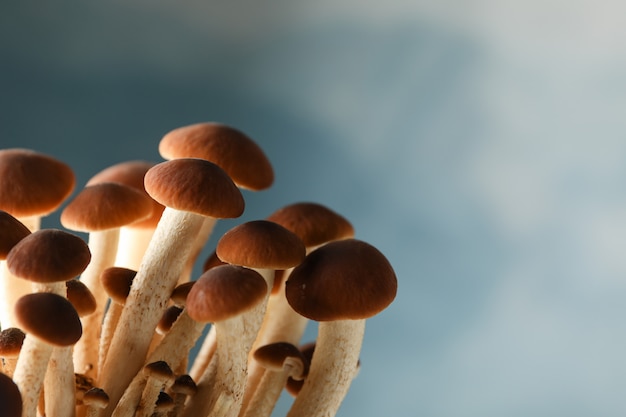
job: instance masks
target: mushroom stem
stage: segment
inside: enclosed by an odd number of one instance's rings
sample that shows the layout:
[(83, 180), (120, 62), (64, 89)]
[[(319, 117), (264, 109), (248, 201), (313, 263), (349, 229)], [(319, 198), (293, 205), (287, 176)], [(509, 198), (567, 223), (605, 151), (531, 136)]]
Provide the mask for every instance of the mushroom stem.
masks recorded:
[(137, 270), (139, 267), (148, 245), (154, 234), (154, 229), (148, 228), (120, 227), (120, 232), (118, 248), (116, 256), (115, 265), (121, 267)]
[(365, 329), (365, 318), (355, 320), (343, 320), (323, 322), (319, 323), (316, 346), (311, 363), (309, 373), (300, 392), (289, 410), (287, 417), (331, 417), (335, 415), (348, 390), (357, 371), (357, 366)]
[(195, 358), (192, 366), (189, 372), (189, 374), (194, 381), (198, 381), (201, 377), (211, 361), (214, 355), (216, 348), (216, 333), (215, 326), (211, 326), (203, 341), (201, 346)]
[(17, 277), (9, 271), (6, 261), (0, 261), (0, 328), (5, 329), (16, 326), (16, 321), (14, 316), (13, 307), (20, 297), (29, 293), (32, 292), (32, 286), (30, 282), (26, 280)]
[(21, 393), (23, 402), (23, 417), (35, 417), (37, 413), (37, 408), (40, 394), (49, 360), (51, 356), (53, 347), (49, 344), (41, 340), (34, 336), (27, 334), (24, 340), (13, 378)]
[(72, 359), (72, 347), (63, 346), (65, 347), (53, 347), (50, 359), (44, 380), (44, 392), (45, 416), (65, 416), (70, 417), (74, 415), (76, 402), (75, 381), (73, 364)]
[(199, 255), (209, 239), (217, 221), (215, 218), (209, 217), (205, 218), (201, 227), (196, 237), (190, 254), (178, 282), (180, 284), (190, 281), (194, 265)]
[(119, 240), (119, 228), (90, 232), (88, 245), (92, 256), (91, 261), (81, 275), (80, 279), (92, 293), (96, 300), (96, 310), (91, 314), (82, 318), (84, 333), (74, 348), (74, 367), (77, 372), (96, 379), (99, 373), (98, 368), (99, 343), (102, 327), (102, 322), (108, 297), (101, 283), (100, 278), (101, 272), (114, 264)]
[(108, 352), (109, 346), (123, 309), (123, 304), (115, 303), (112, 299), (104, 317), (99, 342), (98, 369), (103, 369), (105, 359)]
[(135, 278), (107, 354), (100, 378), (100, 382), (104, 390), (109, 394), (110, 400), (109, 410), (114, 407), (128, 384), (143, 365), (156, 326), (167, 305), (167, 301), (177, 282), (189, 254), (197, 232), (201, 227), (204, 216), (167, 207), (164, 211)]

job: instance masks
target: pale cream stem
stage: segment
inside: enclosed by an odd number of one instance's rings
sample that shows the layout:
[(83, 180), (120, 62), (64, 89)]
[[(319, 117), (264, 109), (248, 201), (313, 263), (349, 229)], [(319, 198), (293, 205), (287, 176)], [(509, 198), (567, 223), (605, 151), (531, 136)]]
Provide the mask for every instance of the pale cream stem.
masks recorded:
[(53, 347), (51, 345), (32, 335), (27, 334), (24, 340), (13, 378), (21, 393), (23, 402), (23, 408), (22, 417), (36, 417), (39, 398), (49, 360), (51, 356)]
[(194, 241), (194, 244), (192, 250), (179, 279), (178, 284), (181, 284), (190, 281), (193, 270), (196, 260), (208, 241), (211, 235), (217, 220), (217, 219), (210, 217), (206, 217)]
[(356, 372), (365, 329), (365, 319), (320, 322), (318, 328), (318, 336), (309, 371), (302, 388), (293, 403), (286, 417), (331, 417), (335, 415), (349, 389)]
[(83, 335), (74, 347), (74, 368), (77, 372), (97, 380), (98, 374), (98, 368), (99, 343), (103, 318), (108, 298), (107, 294), (101, 283), (100, 276), (104, 270), (114, 265), (119, 239), (119, 228), (89, 233), (88, 243), (91, 254), (91, 261), (81, 275), (80, 279), (92, 293), (96, 301), (96, 308), (93, 313), (81, 318), (83, 329)]
[(123, 305), (111, 300), (108, 308), (106, 312), (102, 326), (101, 335), (99, 341), (98, 369), (103, 369), (104, 363), (113, 334), (117, 325), (123, 309)]
[(242, 409), (242, 417), (269, 417), (273, 410), (289, 377), (289, 373), (285, 371), (278, 372), (266, 369), (263, 372), (258, 384), (255, 388), (250, 400), (245, 409)]
[(115, 261), (115, 266), (123, 267), (134, 270), (138, 270), (143, 257), (151, 239), (154, 233), (154, 228), (135, 228), (126, 226), (121, 228), (120, 229), (120, 234), (118, 248)]
[(69, 346), (60, 347), (54, 346), (52, 352), (44, 380), (44, 392), (45, 416), (65, 416), (70, 417), (75, 414), (76, 399), (75, 380), (72, 356), (73, 348)]

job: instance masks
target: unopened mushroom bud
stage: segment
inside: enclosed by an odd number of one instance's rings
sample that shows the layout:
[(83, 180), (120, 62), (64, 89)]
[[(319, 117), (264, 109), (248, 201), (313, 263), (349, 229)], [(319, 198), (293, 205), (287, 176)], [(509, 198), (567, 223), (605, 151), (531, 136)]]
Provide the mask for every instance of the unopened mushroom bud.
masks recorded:
[(163, 389), (170, 386), (174, 381), (175, 377), (169, 365), (164, 361), (156, 361), (145, 366), (143, 371), (147, 378), (146, 384), (135, 416), (138, 417), (150, 417), (155, 409), (159, 395)]
[(394, 300), (397, 290), (397, 282), (395, 274), (387, 259), (377, 249), (365, 242), (353, 238), (329, 243), (311, 252), (303, 262), (293, 270), (286, 284), (286, 298), (295, 311), (308, 318), (319, 322), (318, 335), (309, 373), (301, 390), (288, 413), (288, 417), (306, 417), (331, 416), (335, 414), (347, 392), (355, 374), (364, 333), (366, 319), (377, 314), (388, 306)]
[(12, 378), (15, 368), (25, 336), (25, 334), (21, 329), (14, 327), (3, 329), (0, 333), (0, 357), (3, 365), (2, 372)]

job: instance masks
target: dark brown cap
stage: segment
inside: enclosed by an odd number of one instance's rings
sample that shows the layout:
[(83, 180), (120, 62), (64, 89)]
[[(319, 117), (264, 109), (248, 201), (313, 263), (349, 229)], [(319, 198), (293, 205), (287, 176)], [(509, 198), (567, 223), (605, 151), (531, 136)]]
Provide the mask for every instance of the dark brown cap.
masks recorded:
[(22, 399), (19, 389), (10, 377), (0, 372), (0, 403), (2, 407), (2, 416), (7, 417), (22, 417), (22, 410), (23, 406)]
[(17, 217), (43, 216), (56, 210), (71, 193), (75, 185), (75, 176), (71, 168), (66, 164), (50, 156), (26, 149), (15, 148), (11, 149), (0, 150), (0, 197), (0, 209), (8, 212)]
[(91, 260), (91, 254), (88, 246), (80, 237), (64, 231), (55, 229), (41, 229), (25, 237), (12, 248), (6, 258), (7, 266), (12, 274), (18, 277), (35, 282), (46, 283), (66, 281), (75, 277), (82, 273)]
[(226, 232), (217, 243), (216, 251), (217, 255), (222, 261), (232, 264), (253, 268), (276, 269), (287, 269), (299, 264), (304, 258), (307, 250), (299, 237), (285, 228), (273, 222), (265, 220), (255, 220), (238, 225)]
[(225, 172), (215, 164), (202, 159), (184, 158), (164, 162), (156, 165), (147, 172), (145, 178), (146, 191), (157, 201), (165, 206), (171, 207), (178, 210), (191, 212), (215, 218), (237, 218), (243, 213), (245, 205), (243, 197), (240, 191)]
[(97, 305), (94, 295), (84, 283), (77, 279), (72, 279), (67, 281), (66, 280), (67, 297), (76, 310), (80, 317), (83, 317), (95, 312)]
[(231, 265), (223, 265), (208, 270), (199, 277), (189, 294), (187, 300), (187, 312), (192, 319), (201, 322), (215, 322), (224, 320), (248, 310), (265, 298), (267, 290), (267, 284), (261, 275), (255, 271), (247, 268)]
[(394, 300), (397, 290), (397, 282), (395, 273), (389, 262), (379, 250), (365, 242), (353, 239), (347, 239), (328, 243), (310, 253), (301, 264), (293, 269), (286, 283), (286, 296), (289, 303), (295, 311), (307, 318), (318, 321), (325, 321), (367, 318), (377, 314), (384, 309)]
[[(153, 162), (138, 160), (132, 160), (119, 163), (106, 168), (95, 175), (87, 182), (86, 186), (104, 182), (111, 182), (118, 183), (129, 186), (146, 194), (144, 183), (145, 173), (157, 163)], [(127, 226), (133, 228), (155, 228), (165, 207), (148, 196), (152, 205), (152, 213), (148, 218), (135, 222)]]
[(223, 168), (239, 187), (257, 191), (267, 188), (273, 183), (274, 175), (271, 164), (262, 150), (255, 142), (242, 132), (226, 125), (217, 123), (199, 123), (178, 128), (166, 134), (162, 139), (159, 145), (159, 153), (166, 159), (189, 158), (201, 158), (212, 162)]
[(180, 306), (173, 305), (166, 308), (157, 324), (157, 332), (162, 335), (166, 334), (171, 328), (181, 314), (183, 310)]
[(124, 304), (129, 294), (134, 278), (138, 272), (129, 268), (119, 267), (108, 267), (101, 273), (100, 278), (101, 283), (104, 289), (112, 300), (119, 304)]
[(11, 249), (22, 239), (31, 233), (29, 229), (22, 223), (9, 213), (0, 210), (0, 260), (4, 260)]
[(164, 361), (157, 361), (146, 364), (143, 369), (144, 374), (149, 377), (163, 382), (172, 381), (174, 380), (175, 376), (169, 365)]
[(283, 371), (286, 362), (290, 361), (300, 380), (308, 373), (309, 362), (295, 345), (285, 342), (276, 342), (270, 344), (264, 345), (256, 349), (253, 354), (254, 359), (265, 368), (277, 372)]
[(14, 327), (3, 329), (0, 333), (0, 357), (17, 357), (20, 353), (24, 338), (25, 334), (21, 329)]
[(100, 388), (94, 387), (84, 392), (82, 399), (83, 404), (89, 406), (94, 407), (98, 409), (103, 409), (107, 407), (109, 402), (109, 397), (104, 390)]
[(71, 230), (86, 232), (100, 231), (122, 227), (144, 219), (150, 216), (152, 212), (152, 201), (148, 195), (134, 188), (117, 183), (107, 182), (86, 186), (64, 209), (61, 214), (60, 220), (63, 226)]
[[(307, 377), (300, 379), (296, 379), (289, 377), (286, 382), (285, 388), (288, 393), (294, 397), (298, 395), (304, 383), (304, 379)], [(309, 366), (312, 359), (316, 344), (315, 342), (308, 342), (298, 347)]]
[(175, 304), (179, 306), (185, 306), (186, 304), (187, 297), (192, 288), (195, 284), (195, 281), (188, 281), (190, 282), (185, 282), (176, 286), (172, 292), (170, 297)]
[(307, 248), (317, 246), (332, 241), (354, 237), (354, 230), (352, 225), (347, 219), (330, 209), (318, 203), (306, 202), (301, 202), (286, 206), (276, 211), (267, 218), (269, 220), (279, 224), (299, 236)]
[(177, 377), (171, 387), (171, 392), (175, 394), (182, 394), (188, 396), (194, 395), (197, 391), (197, 385), (189, 374), (184, 374)]
[(40, 292), (42, 293), (34, 293), (23, 296), (16, 302), (15, 308), (16, 318), (18, 323), (25, 333), (34, 335), (50, 344), (60, 346), (68, 346), (77, 342), (82, 335), (82, 327), (78, 314), (73, 306), (66, 298), (53, 293)]
[(155, 405), (154, 413), (160, 415), (164, 413), (173, 409), (175, 405), (173, 398), (170, 395), (163, 391), (159, 392)]

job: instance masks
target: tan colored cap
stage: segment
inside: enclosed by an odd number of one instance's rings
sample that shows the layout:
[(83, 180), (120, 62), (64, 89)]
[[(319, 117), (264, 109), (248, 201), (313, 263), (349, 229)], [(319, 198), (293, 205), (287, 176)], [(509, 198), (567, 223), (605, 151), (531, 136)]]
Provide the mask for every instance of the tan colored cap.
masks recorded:
[[(157, 163), (153, 162), (138, 160), (132, 160), (119, 163), (104, 169), (89, 179), (86, 185), (88, 186), (99, 183), (106, 182), (111, 182), (118, 183), (129, 186), (142, 192), (147, 195), (144, 185), (144, 181), (145, 173)], [(165, 207), (148, 196), (152, 205), (152, 213), (148, 218), (133, 223), (127, 226), (133, 228), (155, 228)]]
[(200, 276), (191, 290), (187, 298), (187, 312), (192, 319), (201, 322), (215, 322), (224, 320), (248, 310), (265, 298), (267, 288), (267, 284), (261, 275), (255, 271), (247, 268), (231, 265), (223, 265), (208, 270)]
[(240, 191), (225, 172), (215, 164), (202, 159), (184, 158), (164, 162), (156, 165), (147, 172), (145, 178), (146, 191), (157, 201), (165, 206), (214, 218), (237, 218), (243, 213), (245, 205), (243, 197)]
[(71, 168), (66, 164), (52, 157), (27, 149), (14, 148), (10, 149), (0, 150), (0, 200), (0, 209), (8, 212), (17, 217), (43, 216), (55, 211), (71, 193), (75, 185), (75, 176)]
[(91, 260), (91, 254), (88, 246), (80, 237), (64, 231), (55, 229), (41, 229), (25, 237), (12, 248), (6, 258), (7, 266), (11, 273), (18, 277), (40, 283), (46, 283), (66, 281), (75, 277), (82, 273)]
[(286, 298), (293, 309), (300, 314), (312, 320), (321, 321), (364, 319), (375, 315), (384, 309), (394, 300), (397, 290), (397, 281), (395, 273), (385, 256), (373, 246), (360, 240), (348, 239), (328, 243), (310, 253), (302, 263), (293, 269), (286, 283)]
[(70, 279), (72, 280), (66, 281), (67, 297), (77, 311), (80, 317), (86, 316), (95, 312), (97, 305), (94, 295), (84, 283), (77, 279)]
[(11, 249), (22, 239), (31, 233), (29, 229), (12, 215), (4, 211), (0, 211), (0, 260), (4, 260)]
[(2, 415), (5, 417), (21, 417), (22, 415), (23, 404), (21, 394), (17, 386), (10, 377), (0, 372), (0, 403), (2, 406)]
[(68, 229), (76, 231), (89, 232), (108, 230), (122, 227), (147, 218), (152, 214), (152, 202), (148, 195), (134, 188), (119, 183), (107, 182), (87, 186), (65, 207), (61, 214), (60, 220), (62, 225)]
[(286, 206), (274, 212), (266, 219), (281, 225), (301, 238), (306, 247), (314, 247), (332, 241), (354, 237), (354, 229), (350, 222), (345, 218), (332, 210), (318, 203), (306, 202), (301, 202)]
[(108, 296), (114, 301), (119, 304), (124, 304), (129, 294), (134, 279), (137, 273), (137, 271), (128, 268), (120, 267), (108, 267), (101, 273), (100, 278), (101, 283)]
[(217, 123), (200, 123), (178, 128), (166, 134), (159, 143), (159, 152), (164, 159), (191, 158), (201, 158), (212, 162), (223, 168), (239, 187), (256, 191), (267, 188), (272, 185), (274, 178), (273, 170), (270, 162), (262, 150), (255, 142), (242, 132), (226, 125)]
[(286, 269), (296, 266), (304, 259), (306, 252), (305, 246), (299, 237), (285, 228), (273, 222), (265, 220), (255, 220), (238, 225), (226, 232), (219, 240), (216, 247), (216, 254), (223, 262), (253, 268), (276, 269)]
[(60, 346), (67, 346), (75, 344), (82, 335), (82, 327), (78, 314), (73, 306), (66, 298), (53, 293), (40, 292), (42, 293), (34, 293), (23, 296), (16, 302), (15, 308), (16, 318), (18, 323), (25, 333), (34, 335), (50, 344)]

